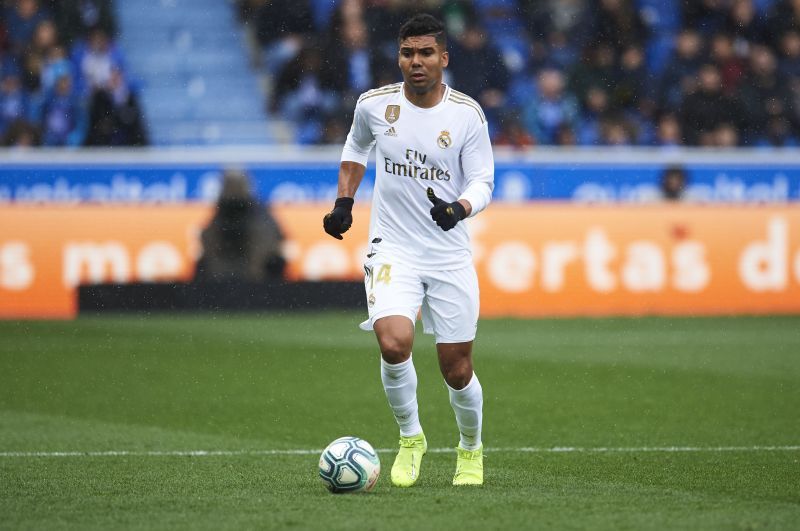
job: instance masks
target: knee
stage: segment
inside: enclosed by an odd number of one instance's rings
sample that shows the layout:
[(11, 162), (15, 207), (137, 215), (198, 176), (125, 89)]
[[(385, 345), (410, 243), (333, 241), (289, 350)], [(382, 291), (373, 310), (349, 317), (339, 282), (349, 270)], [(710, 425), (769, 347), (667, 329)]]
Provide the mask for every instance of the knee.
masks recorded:
[(406, 361), (410, 356), (411, 347), (409, 342), (400, 337), (392, 335), (379, 337), (379, 344), (382, 356), (387, 363), (396, 364)]
[(443, 376), (448, 386), (454, 389), (458, 390), (462, 389), (468, 385), (472, 377), (473, 371), (472, 365), (470, 359), (461, 359), (442, 368)]

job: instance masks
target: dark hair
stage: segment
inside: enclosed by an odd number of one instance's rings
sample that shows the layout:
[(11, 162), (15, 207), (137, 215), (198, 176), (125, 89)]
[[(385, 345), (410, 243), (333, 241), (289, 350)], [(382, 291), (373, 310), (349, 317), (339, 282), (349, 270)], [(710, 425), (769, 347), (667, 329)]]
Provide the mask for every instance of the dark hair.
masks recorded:
[(417, 14), (404, 23), (399, 30), (398, 43), (410, 37), (421, 36), (433, 36), (438, 44), (443, 47), (446, 47), (447, 39), (443, 23), (431, 15), (427, 14)]
[[(672, 165), (664, 169), (661, 176), (661, 190), (664, 199), (671, 200), (678, 200), (683, 197), (687, 183), (687, 177), (686, 170), (681, 166)], [(672, 179), (673, 177), (678, 178), (677, 182)]]

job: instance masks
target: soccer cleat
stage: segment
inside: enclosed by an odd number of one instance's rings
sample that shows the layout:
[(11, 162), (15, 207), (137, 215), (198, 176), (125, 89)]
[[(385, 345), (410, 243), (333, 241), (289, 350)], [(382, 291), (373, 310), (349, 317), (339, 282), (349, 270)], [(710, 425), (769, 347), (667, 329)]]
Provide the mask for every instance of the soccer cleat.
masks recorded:
[(460, 447), (456, 447), (457, 455), (457, 461), (456, 472), (453, 481), (453, 485), (458, 486), (462, 486), (483, 485), (483, 445), (477, 449), (472, 451), (463, 449)]
[(422, 458), (427, 450), (427, 442), (423, 432), (415, 436), (409, 437), (401, 436), (399, 441), (400, 447), (391, 470), (391, 480), (393, 485), (399, 487), (410, 487), (418, 480)]

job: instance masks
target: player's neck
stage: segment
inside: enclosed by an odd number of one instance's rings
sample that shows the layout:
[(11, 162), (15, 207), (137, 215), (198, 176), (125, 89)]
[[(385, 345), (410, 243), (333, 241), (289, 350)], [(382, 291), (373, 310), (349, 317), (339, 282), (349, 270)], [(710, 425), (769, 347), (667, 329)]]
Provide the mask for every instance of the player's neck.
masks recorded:
[(445, 91), (445, 85), (440, 82), (434, 88), (427, 92), (420, 94), (412, 91), (407, 84), (404, 84), (404, 96), (408, 101), (417, 107), (424, 108), (431, 108), (439, 104), (443, 98)]

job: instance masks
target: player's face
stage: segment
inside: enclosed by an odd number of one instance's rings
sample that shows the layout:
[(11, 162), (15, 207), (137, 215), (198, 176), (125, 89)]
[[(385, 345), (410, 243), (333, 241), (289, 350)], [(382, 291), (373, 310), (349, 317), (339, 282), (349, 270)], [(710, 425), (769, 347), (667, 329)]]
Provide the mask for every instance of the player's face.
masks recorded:
[(449, 60), (448, 52), (437, 43), (434, 36), (415, 36), (405, 39), (400, 43), (399, 56), (399, 65), (406, 85), (417, 94), (424, 94), (439, 86), (442, 80), (443, 70), (448, 64)]

